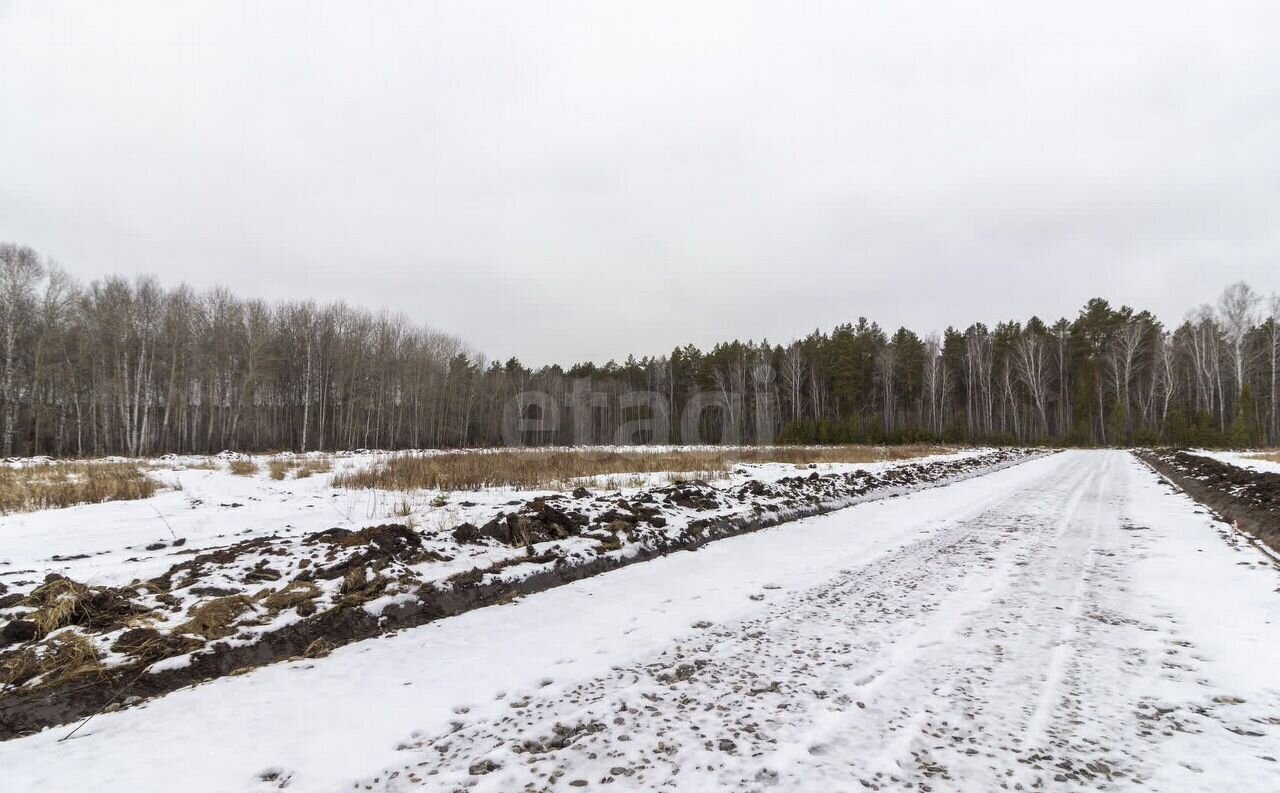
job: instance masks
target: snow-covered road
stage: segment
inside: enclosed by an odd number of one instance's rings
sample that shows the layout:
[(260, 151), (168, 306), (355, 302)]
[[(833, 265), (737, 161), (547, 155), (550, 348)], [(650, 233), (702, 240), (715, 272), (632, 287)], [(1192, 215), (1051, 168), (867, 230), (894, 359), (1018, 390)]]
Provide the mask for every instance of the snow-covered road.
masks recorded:
[(0, 745), (0, 786), (7, 790), (184, 791), (289, 790), (543, 790), (996, 790), (1007, 788), (1280, 791), (1280, 570), (1123, 452), (1067, 452), (952, 486), (857, 507), (722, 542), (385, 638), (352, 645), (322, 660), (282, 664), (183, 691), (139, 708), (97, 717), (72, 740), (57, 743), (65, 728)]

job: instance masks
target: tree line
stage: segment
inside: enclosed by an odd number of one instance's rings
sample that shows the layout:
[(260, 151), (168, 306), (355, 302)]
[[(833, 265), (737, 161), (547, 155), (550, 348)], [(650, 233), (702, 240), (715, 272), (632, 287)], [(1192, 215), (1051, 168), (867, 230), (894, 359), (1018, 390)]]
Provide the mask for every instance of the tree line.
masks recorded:
[(1277, 369), (1280, 359), (1280, 297), (1264, 298), (1242, 282), (1227, 287), (1215, 304), (1196, 307), (1177, 326), (1166, 326), (1152, 314), (1094, 298), (1073, 318), (971, 325), (922, 336), (905, 327), (890, 333), (865, 318), (780, 345), (734, 340), (703, 350), (689, 344), (666, 355), (531, 369), (515, 359), (492, 362), (459, 339), (393, 313), (377, 313), (339, 303), (245, 301), (220, 288), (201, 293), (183, 285), (165, 289), (154, 277), (111, 277), (82, 285), (29, 247), (0, 243), (0, 454), (90, 456), (255, 451), (488, 446), (509, 441), (511, 421), (549, 406), (558, 413), (518, 438), (525, 443), (688, 441), (690, 426), (703, 441), (822, 443), (927, 441), (1025, 444), (1255, 446), (1280, 444)]

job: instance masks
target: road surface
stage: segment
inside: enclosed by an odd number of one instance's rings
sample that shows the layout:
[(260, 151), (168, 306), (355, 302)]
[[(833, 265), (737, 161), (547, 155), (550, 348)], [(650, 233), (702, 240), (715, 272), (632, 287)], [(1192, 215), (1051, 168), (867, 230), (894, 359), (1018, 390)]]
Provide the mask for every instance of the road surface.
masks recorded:
[(55, 743), (59, 730), (0, 745), (0, 765), (27, 790), (195, 790), (381, 790), (976, 791), (1013, 790), (1278, 791), (1280, 776), (1280, 567), (1123, 452), (1066, 452), (964, 483), (847, 510), (723, 542), (398, 635), (345, 648), (324, 659), (280, 665), (177, 693), (147, 706), (97, 718), (71, 741)]

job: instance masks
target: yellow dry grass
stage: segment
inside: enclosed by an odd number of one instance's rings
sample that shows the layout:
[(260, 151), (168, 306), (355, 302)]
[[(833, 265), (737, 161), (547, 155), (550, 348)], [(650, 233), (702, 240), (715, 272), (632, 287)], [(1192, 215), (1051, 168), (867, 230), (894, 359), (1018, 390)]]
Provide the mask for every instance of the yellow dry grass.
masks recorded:
[(38, 636), (45, 636), (71, 624), (92, 628), (103, 628), (124, 625), (132, 627), (145, 623), (155, 616), (143, 607), (132, 601), (130, 591), (106, 587), (90, 586), (64, 577), (54, 576), (30, 592), (20, 605), (34, 609), (25, 618), (35, 623)]
[(302, 581), (295, 581), (276, 591), (267, 591), (260, 599), (262, 605), (273, 612), (277, 612), (306, 605), (321, 595), (321, 590), (314, 583)]
[(137, 464), (106, 462), (48, 463), (22, 468), (0, 467), (0, 513), (9, 513), (68, 507), (80, 504), (148, 498), (160, 489), (160, 483), (149, 477)]
[(44, 683), (54, 685), (88, 675), (100, 674), (102, 670), (97, 653), (89, 639), (82, 634), (71, 632), (65, 632), (47, 642), (50, 646), (42, 659), (41, 672)]
[(335, 486), (360, 489), (369, 488), (402, 491), (425, 489), (461, 491), (495, 487), (522, 489), (561, 489), (587, 477), (626, 477), (623, 481), (643, 481), (639, 475), (663, 472), (682, 474), (694, 473), (703, 478), (726, 474), (735, 464), (776, 462), (799, 465), (818, 463), (867, 463), (909, 459), (950, 452), (948, 448), (924, 445), (892, 447), (856, 446), (820, 447), (772, 447), (647, 451), (575, 450), (515, 450), (427, 455), (409, 454), (395, 456), (367, 468), (339, 473), (332, 482)]
[(335, 649), (335, 645), (329, 640), (323, 637), (315, 640), (309, 644), (302, 654), (302, 658), (311, 659), (322, 658), (327, 656)]
[(32, 648), (25, 648), (20, 651), (11, 654), (0, 662), (0, 687), (16, 686), (26, 682), (40, 673), (40, 658)]
[(332, 463), (330, 459), (326, 458), (310, 458), (299, 465), (295, 474), (295, 478), (305, 478), (317, 474), (328, 473), (332, 471)]
[(102, 669), (97, 652), (88, 638), (78, 633), (65, 632), (36, 646), (28, 647), (9, 656), (0, 667), (0, 685), (9, 686), (20, 685), (39, 675), (41, 685), (56, 685), (85, 676), (102, 674)]
[(306, 478), (318, 473), (329, 473), (332, 469), (332, 462), (328, 457), (314, 458), (308, 458), (304, 460), (277, 457), (268, 461), (269, 476), (274, 480), (284, 480), (291, 471), (296, 479)]
[(1267, 452), (1265, 453), (1260, 453), (1252, 455), (1250, 456), (1254, 459), (1276, 463), (1280, 463), (1280, 452)]
[(211, 599), (192, 607), (188, 613), (188, 620), (177, 627), (174, 632), (178, 634), (195, 634), (210, 640), (224, 638), (233, 632), (231, 627), (238, 617), (253, 607), (252, 602), (245, 595), (233, 595)]
[(239, 476), (250, 476), (258, 473), (260, 469), (255, 461), (248, 459), (242, 459), (240, 460), (234, 460), (229, 463), (229, 470), (231, 474)]
[(32, 590), (26, 602), (37, 608), (31, 615), (41, 636), (46, 635), (71, 623), (77, 611), (82, 608), (90, 593), (89, 588), (85, 585), (66, 578), (57, 578)]

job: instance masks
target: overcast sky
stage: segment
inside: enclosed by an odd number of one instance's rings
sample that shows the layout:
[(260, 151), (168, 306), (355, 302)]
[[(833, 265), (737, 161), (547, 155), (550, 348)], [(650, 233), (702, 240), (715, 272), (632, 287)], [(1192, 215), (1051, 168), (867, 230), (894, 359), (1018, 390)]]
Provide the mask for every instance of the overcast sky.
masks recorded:
[(891, 329), (903, 323), (923, 333), (951, 324), (1071, 315), (1094, 294), (1151, 309), (1170, 322), (1240, 278), (1266, 293), (1280, 284), (1280, 2), (1092, 2), (589, 2), (75, 2), (0, 0), (0, 238), (32, 245), (84, 280), (110, 273), (155, 273), (167, 284), (224, 285), (245, 296), (331, 299), (398, 311), (458, 335), (491, 356), (517, 355), (532, 364), (666, 352), (679, 343), (767, 337), (776, 343), (864, 315)]

